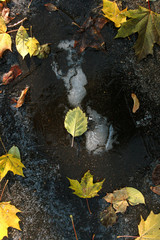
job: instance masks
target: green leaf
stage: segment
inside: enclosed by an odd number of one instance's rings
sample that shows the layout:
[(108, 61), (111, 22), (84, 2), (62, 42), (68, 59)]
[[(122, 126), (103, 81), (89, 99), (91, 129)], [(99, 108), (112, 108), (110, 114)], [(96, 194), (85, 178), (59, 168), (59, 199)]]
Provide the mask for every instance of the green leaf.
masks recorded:
[(16, 46), (17, 50), (23, 58), (24, 60), (24, 58), (28, 53), (28, 49), (26, 45), (27, 42), (29, 37), (27, 33), (27, 32), (23, 26), (20, 26), (16, 35)]
[(39, 54), (39, 50), (38, 50), (40, 46), (39, 42), (38, 41), (35, 37), (31, 38), (33, 37), (29, 37), (27, 42), (25, 44), (27, 47), (28, 52), (30, 55), (30, 57), (35, 56)]
[(104, 14), (104, 16), (113, 22), (114, 22), (115, 26), (116, 27), (120, 27), (122, 23), (126, 22), (126, 17), (124, 13), (128, 10), (126, 9), (125, 9), (121, 11), (119, 9), (116, 3), (111, 1), (105, 0), (103, 0), (103, 6), (102, 10)]
[(149, 54), (153, 54), (153, 47), (155, 43), (159, 44), (160, 46), (160, 14), (158, 14), (154, 12), (140, 6), (139, 7), (139, 8), (135, 10), (131, 10), (127, 11), (125, 15), (130, 19), (126, 21), (128, 22), (123, 23), (117, 34), (115, 38), (119, 38), (120, 37), (124, 38), (129, 36), (134, 33), (138, 32), (138, 38), (134, 46), (135, 52), (137, 56), (138, 60), (140, 60), (144, 58)]
[(25, 167), (22, 163), (20, 158), (20, 154), (19, 149), (15, 146), (14, 146), (9, 150), (8, 154), (2, 155), (0, 158), (0, 181), (4, 178), (8, 171), (12, 171), (15, 174), (20, 175), (24, 177), (23, 170), (21, 170)]
[[(87, 122), (88, 124), (87, 118), (85, 114), (78, 106), (77, 108), (68, 111), (65, 117), (64, 125), (67, 131), (72, 135), (72, 136), (74, 140), (74, 137), (80, 136), (85, 132), (87, 131)], [(72, 142), (72, 147), (73, 145), (73, 140)]]
[(81, 198), (92, 198), (99, 195), (97, 193), (101, 190), (103, 183), (105, 179), (103, 181), (95, 183), (93, 183), (93, 175), (91, 175), (89, 169), (84, 175), (80, 183), (76, 180), (75, 180), (68, 178), (68, 179), (70, 182), (70, 187), (68, 187), (76, 192), (73, 192), (73, 194), (74, 194)]

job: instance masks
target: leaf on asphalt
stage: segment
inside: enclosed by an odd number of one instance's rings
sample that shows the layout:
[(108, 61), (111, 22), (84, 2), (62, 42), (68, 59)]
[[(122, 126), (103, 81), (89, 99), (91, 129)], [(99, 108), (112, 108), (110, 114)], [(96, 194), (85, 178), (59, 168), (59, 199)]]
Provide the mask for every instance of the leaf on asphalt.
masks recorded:
[(126, 187), (119, 190), (116, 190), (112, 193), (108, 193), (104, 198), (106, 201), (114, 205), (113, 206), (113, 207), (116, 211), (117, 214), (119, 212), (124, 213), (126, 211), (127, 207), (128, 205), (129, 207), (128, 201), (132, 206), (136, 205), (141, 204), (139, 203), (145, 204), (145, 201), (143, 196), (141, 192), (134, 188), (130, 187)]
[(120, 37), (124, 38), (129, 36), (134, 33), (138, 32), (138, 38), (134, 46), (135, 52), (139, 61), (146, 57), (149, 54), (153, 54), (153, 47), (155, 43), (159, 44), (160, 46), (160, 14), (154, 12), (147, 9), (143, 7), (139, 6), (139, 8), (135, 10), (130, 10), (126, 12), (126, 16), (130, 19), (126, 21), (126, 22), (122, 24), (121, 28), (118, 31), (118, 33), (115, 38), (120, 38)]
[(0, 15), (0, 59), (2, 56), (4, 51), (8, 50), (12, 51), (11, 49), (11, 45), (12, 43), (10, 35), (6, 33), (7, 29), (6, 25), (3, 18)]
[(151, 186), (150, 188), (152, 191), (158, 195), (160, 195), (160, 185), (156, 185), (158, 186), (153, 186), (155, 187)]
[(116, 223), (117, 219), (117, 216), (115, 211), (112, 207), (112, 205), (110, 205), (107, 209), (103, 210), (100, 214), (100, 220), (102, 224), (106, 227), (111, 226), (115, 223)]
[(18, 108), (22, 106), (24, 102), (27, 92), (29, 88), (29, 86), (28, 86), (23, 90), (22, 90), (21, 94), (18, 100), (16, 105), (14, 107)]
[(1, 14), (1, 15), (7, 25), (12, 19), (15, 19), (9, 16), (10, 12), (10, 9), (6, 7), (3, 7)]
[(2, 84), (5, 85), (9, 84), (11, 82), (20, 75), (21, 75), (22, 72), (19, 66), (20, 65), (13, 65), (10, 69), (8, 73), (3, 74), (2, 79)]
[(141, 215), (141, 220), (138, 226), (139, 233), (139, 237), (135, 239), (138, 240), (156, 240), (160, 239), (160, 214), (155, 214), (151, 211), (149, 215), (146, 220), (146, 221), (144, 220), (142, 216)]
[(156, 185), (160, 185), (160, 164), (158, 164), (154, 169), (152, 175), (152, 182)]
[(20, 175), (24, 177), (23, 170), (24, 166), (21, 161), (20, 154), (19, 154), (16, 152), (20, 150), (15, 150), (15, 145), (14, 147), (13, 147), (9, 150), (8, 154), (2, 155), (0, 158), (0, 181), (4, 178), (8, 171), (12, 171), (15, 174)]
[(48, 11), (57, 11), (58, 9), (56, 6), (51, 3), (48, 3), (44, 5)]
[(27, 32), (23, 26), (20, 26), (16, 35), (16, 46), (17, 50), (23, 58), (24, 60), (24, 58), (28, 53), (28, 49), (26, 45), (27, 42), (29, 37), (27, 33)]
[(140, 105), (139, 101), (137, 97), (133, 92), (131, 95), (131, 96), (134, 102), (132, 110), (133, 114), (134, 113), (139, 109)]
[(14, 144), (11, 149), (10, 147), (10, 151), (9, 149), (8, 154), (12, 154), (13, 156), (14, 157), (20, 159), (21, 159), (20, 154), (20, 150), (19, 152), (18, 146), (17, 148)]
[[(64, 125), (67, 131), (71, 134), (73, 138), (79, 136), (80, 136), (85, 132), (87, 131), (87, 127), (88, 121), (85, 113), (78, 107), (71, 110), (70, 109), (67, 113), (65, 117)], [(72, 145), (73, 147), (73, 144)]]
[(68, 178), (68, 179), (70, 182), (70, 189), (74, 190), (73, 194), (74, 194), (81, 198), (92, 198), (99, 195), (97, 193), (101, 190), (103, 183), (105, 179), (103, 181), (95, 183), (93, 183), (93, 175), (91, 175), (89, 169), (84, 175), (81, 180), (81, 182), (79, 182), (76, 180), (75, 180)]
[(101, 30), (108, 21), (106, 18), (99, 17), (95, 18), (89, 17), (80, 28), (75, 36), (75, 41), (74, 48), (75, 46), (80, 53), (81, 53), (88, 47), (94, 48), (96, 49), (100, 49), (104, 50), (105, 49), (105, 45), (104, 40), (100, 32), (101, 32)]
[(114, 22), (115, 26), (115, 27), (119, 28), (120, 27), (122, 23), (126, 22), (126, 18), (125, 13), (127, 10), (127, 8), (121, 11), (119, 9), (116, 3), (114, 2), (109, 1), (107, 0), (103, 0), (103, 6), (102, 10), (104, 14), (105, 17), (111, 21)]
[(38, 58), (42, 59), (47, 58), (50, 52), (50, 48), (48, 43), (46, 44), (44, 44), (39, 47), (39, 52), (37, 56)]
[(24, 44), (27, 46), (27, 50), (30, 55), (30, 57), (35, 56), (39, 54), (39, 50), (38, 50), (40, 46), (40, 45), (38, 41), (35, 37), (29, 37), (27, 42)]
[(5, 237), (8, 237), (8, 227), (12, 227), (16, 229), (21, 230), (19, 224), (20, 219), (18, 218), (16, 214), (21, 211), (15, 207), (16, 206), (10, 204), (10, 202), (0, 202), (0, 238), (1, 240)]

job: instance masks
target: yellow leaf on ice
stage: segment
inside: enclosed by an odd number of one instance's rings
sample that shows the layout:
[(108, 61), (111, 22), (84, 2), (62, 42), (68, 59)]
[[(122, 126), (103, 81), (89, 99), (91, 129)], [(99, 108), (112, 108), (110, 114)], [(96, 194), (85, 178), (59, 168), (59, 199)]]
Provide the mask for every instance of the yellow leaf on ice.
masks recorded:
[(21, 230), (19, 224), (20, 219), (17, 217), (16, 213), (20, 212), (22, 212), (15, 207), (15, 206), (10, 204), (10, 202), (0, 202), (0, 240), (2, 240), (5, 236), (8, 237), (8, 227), (12, 227), (17, 229), (20, 230)]
[(20, 154), (17, 152), (20, 150), (14, 149), (17, 147), (13, 147), (9, 150), (8, 154), (4, 155), (3, 154), (0, 158), (0, 181), (4, 178), (8, 171), (12, 171), (15, 174), (20, 175), (24, 177), (23, 170), (24, 166), (25, 167), (22, 163), (20, 158)]
[(26, 45), (27, 42), (29, 37), (27, 33), (27, 32), (23, 26), (20, 26), (16, 35), (16, 46), (17, 50), (23, 58), (24, 60), (24, 58), (28, 53), (28, 49)]
[[(78, 107), (71, 110), (69, 110), (66, 114), (64, 123), (65, 127), (69, 133), (73, 136), (73, 140), (74, 139), (74, 137), (80, 136), (85, 132), (87, 131), (87, 122), (88, 124), (87, 118), (85, 114), (85, 113)], [(73, 141), (72, 142), (72, 147), (73, 145)]]
[(116, 28), (120, 27), (122, 23), (126, 22), (126, 17), (124, 13), (127, 11), (127, 8), (121, 11), (119, 9), (116, 3), (111, 1), (105, 0), (103, 0), (103, 6), (102, 10), (104, 14), (104, 16), (113, 22), (114, 22)]
[(27, 47), (27, 49), (30, 55), (30, 57), (33, 56), (35, 56), (39, 54), (38, 48), (39, 50), (40, 45), (38, 41), (35, 37), (31, 38), (33, 37), (29, 37), (27, 42), (25, 43)]

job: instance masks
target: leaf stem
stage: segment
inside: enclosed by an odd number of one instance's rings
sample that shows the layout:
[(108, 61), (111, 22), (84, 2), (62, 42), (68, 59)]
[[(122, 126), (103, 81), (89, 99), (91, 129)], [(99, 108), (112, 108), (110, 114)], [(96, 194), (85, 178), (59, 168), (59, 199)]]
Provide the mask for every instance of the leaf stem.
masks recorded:
[(74, 137), (72, 135), (72, 140), (71, 147), (73, 147), (74, 143)]
[(94, 240), (95, 236), (95, 234), (93, 234), (92, 239), (93, 240)]
[(149, 11), (151, 11), (150, 2), (150, 0), (148, 0), (148, 5)]
[(8, 34), (13, 32), (17, 32), (19, 30), (17, 29), (13, 30), (11, 30), (5, 33), (7, 33)]
[(75, 227), (73, 219), (73, 216), (71, 214), (70, 216), (72, 223), (73, 228), (76, 240), (78, 240), (78, 239)]
[(126, 237), (129, 238), (133, 238), (135, 239), (140, 236), (132, 236), (128, 235), (124, 235), (122, 236), (117, 236), (117, 238), (122, 238)]
[(89, 206), (88, 198), (86, 198), (87, 206), (90, 214), (92, 214), (92, 213)]
[(7, 183), (8, 185), (8, 180), (7, 180), (3, 188), (2, 192), (0, 196), (0, 202), (2, 198), (3, 197), (4, 191), (5, 190)]
[(0, 136), (0, 141), (5, 152), (5, 154), (8, 154), (3, 142), (1, 137)]

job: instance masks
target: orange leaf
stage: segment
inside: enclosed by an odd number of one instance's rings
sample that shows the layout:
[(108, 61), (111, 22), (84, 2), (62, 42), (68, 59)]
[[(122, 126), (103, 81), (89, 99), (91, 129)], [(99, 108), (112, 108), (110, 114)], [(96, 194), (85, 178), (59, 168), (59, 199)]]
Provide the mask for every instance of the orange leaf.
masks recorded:
[(51, 3), (48, 3), (44, 5), (48, 11), (57, 11), (58, 9), (56, 6)]
[(22, 106), (24, 102), (25, 98), (26, 95), (29, 88), (29, 86), (27, 86), (21, 93), (20, 97), (19, 98), (15, 107), (18, 108)]
[(140, 105), (139, 101), (137, 97), (133, 92), (131, 95), (131, 96), (134, 102), (134, 103), (132, 110), (133, 114), (134, 113), (139, 109)]
[(5, 85), (9, 84), (11, 82), (20, 75), (21, 75), (22, 72), (19, 66), (20, 65), (14, 65), (9, 69), (11, 70), (7, 73), (3, 74), (2, 81), (3, 83), (1, 84)]
[(158, 185), (154, 187), (152, 185), (150, 188), (151, 190), (158, 195), (160, 195), (160, 185)]

